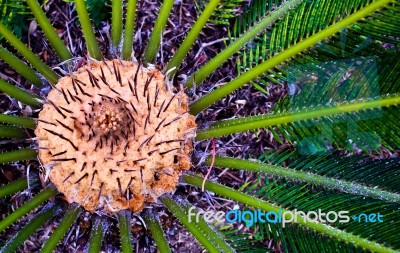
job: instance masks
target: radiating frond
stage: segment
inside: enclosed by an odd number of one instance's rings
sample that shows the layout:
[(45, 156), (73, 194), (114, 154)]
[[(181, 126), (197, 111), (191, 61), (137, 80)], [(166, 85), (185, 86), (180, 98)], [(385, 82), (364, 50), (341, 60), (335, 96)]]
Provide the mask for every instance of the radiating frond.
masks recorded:
[[(220, 5), (217, 10), (212, 16), (209, 20), (209, 22), (217, 24), (230, 25), (229, 21), (234, 18), (238, 16), (241, 12), (241, 10), (246, 2), (248, 0), (224, 0)], [(201, 0), (202, 5), (206, 5), (207, 1), (205, 0)], [(201, 10), (201, 7), (195, 2), (198, 9), (199, 10)]]
[[(324, 41), (315, 47), (297, 56), (293, 60), (271, 70), (262, 77), (258, 78), (256, 85), (261, 84), (266, 85), (270, 81), (280, 84), (288, 81), (287, 73), (291, 73), (285, 66), (299, 67), (304, 64), (312, 64), (331, 61), (367, 56), (379, 55), (397, 44), (396, 38), (400, 34), (399, 21), (400, 6), (398, 2), (393, 2), (370, 16), (350, 26), (328, 41)], [(337, 22), (373, 1), (365, 0), (363, 1), (343, 1), (339, 2), (325, 1), (305, 1), (298, 7), (294, 9), (279, 22), (246, 46), (238, 60), (239, 73), (255, 66), (267, 60), (276, 54), (285, 50), (324, 29), (330, 24)], [(238, 36), (243, 28), (239, 25), (257, 13), (259, 8), (254, 7), (248, 9), (241, 18), (237, 20), (232, 32), (233, 36)]]

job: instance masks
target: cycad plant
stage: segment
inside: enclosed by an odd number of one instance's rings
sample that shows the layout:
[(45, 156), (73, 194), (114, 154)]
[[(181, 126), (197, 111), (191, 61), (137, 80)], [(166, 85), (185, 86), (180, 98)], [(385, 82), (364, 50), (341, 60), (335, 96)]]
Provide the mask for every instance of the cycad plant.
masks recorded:
[[(84, 249), (89, 252), (116, 251), (105, 242), (119, 236), (121, 252), (130, 252), (157, 247), (160, 252), (172, 252), (165, 232), (171, 225), (165, 214), (176, 218), (205, 250), (213, 252), (395, 252), (400, 249), (399, 216), (400, 187), (398, 151), (400, 144), (398, 132), (400, 72), (399, 44), (400, 32), (400, 2), (391, 0), (315, 1), (295, 0), (279, 1), (253, 0), (247, 5), (241, 1), (210, 0), (201, 11), (197, 20), (170, 59), (161, 58), (162, 35), (175, 1), (163, 0), (152, 33), (143, 52), (133, 52), (136, 7), (142, 0), (112, 0), (111, 5), (111, 46), (109, 52), (101, 52), (84, 0), (75, 0), (74, 4), (86, 43), (87, 55), (72, 55), (66, 45), (68, 35), (59, 36), (36, 0), (26, 0), (36, 21), (59, 58), (59, 65), (48, 66), (9, 30), (4, 24), (0, 24), (1, 45), (0, 58), (19, 73), (27, 82), (42, 89), (42, 93), (31, 92), (14, 81), (0, 81), (0, 91), (19, 101), (21, 111), (9, 111), (5, 107), (0, 117), (0, 136), (2, 140), (0, 164), (12, 163), (26, 172), (24, 177), (0, 187), (0, 197), (12, 200), (25, 193), (37, 193), (0, 220), (0, 252), (15, 252), (33, 234), (54, 220), (60, 220), (43, 243), (41, 252), (53, 252), (73, 226), (80, 226), (88, 241)], [(216, 19), (215, 11), (219, 8), (236, 9), (232, 5), (244, 6), (243, 14), (229, 26), (229, 41), (224, 49), (202, 66), (181, 66), (207, 21)], [(265, 107), (253, 108), (257, 115), (239, 116), (238, 112), (223, 111), (229, 119), (214, 121), (210, 112), (216, 103), (220, 106), (228, 103), (225, 97), (250, 83), (262, 93), (270, 94), (273, 82), (287, 91), (287, 95), (276, 103), (265, 103)], [(237, 157), (220, 156), (215, 143), (216, 137), (229, 142), (242, 135), (251, 137), (258, 142), (285, 146), (269, 149), (256, 161), (253, 154), (244, 152)], [(208, 225), (209, 218), (193, 212), (198, 201), (209, 201), (211, 210), (239, 213), (232, 203), (223, 205), (228, 198), (247, 212), (232, 224), (215, 222)], [(237, 77), (225, 83), (205, 87), (201, 84), (231, 57), (237, 58)], [(137, 223), (132, 222), (133, 218), (152, 234), (155, 243), (137, 240)], [(304, 218), (300, 213), (322, 211), (329, 215)], [(346, 212), (349, 219), (345, 222), (335, 219), (335, 213)], [(269, 214), (269, 222), (254, 218), (261, 212)], [(37, 168), (22, 161), (38, 159), (41, 165)], [(85, 57), (87, 63), (82, 66), (73, 65), (79, 57)], [(25, 111), (33, 111), (33, 117), (23, 117)], [(209, 172), (214, 169), (224, 169), (218, 174)], [(282, 214), (276, 221), (271, 214)], [(10, 50), (22, 55), (20, 60)], [(183, 189), (174, 195), (177, 186)]]

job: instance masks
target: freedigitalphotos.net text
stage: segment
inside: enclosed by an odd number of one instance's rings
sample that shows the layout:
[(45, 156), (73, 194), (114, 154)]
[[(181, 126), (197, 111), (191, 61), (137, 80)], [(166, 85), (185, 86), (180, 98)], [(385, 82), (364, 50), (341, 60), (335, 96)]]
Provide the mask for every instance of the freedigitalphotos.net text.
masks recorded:
[(350, 216), (348, 211), (330, 211), (325, 213), (321, 210), (304, 212), (296, 209), (292, 211), (284, 211), (280, 209), (277, 211), (270, 211), (266, 212), (259, 209), (255, 210), (245, 210), (235, 209), (227, 212), (221, 211), (213, 212), (215, 211), (206, 211), (200, 210), (196, 212), (195, 207), (190, 207), (188, 214), (188, 218), (189, 222), (198, 222), (201, 215), (207, 223), (216, 221), (221, 223), (225, 221), (229, 223), (238, 223), (245, 222), (246, 227), (250, 227), (255, 223), (281, 223), (283, 228), (287, 223), (309, 222), (332, 223), (338, 222), (341, 223), (347, 223), (351, 220), (358, 222), (383, 222), (383, 217), (380, 213), (366, 214), (362, 213), (356, 216)]

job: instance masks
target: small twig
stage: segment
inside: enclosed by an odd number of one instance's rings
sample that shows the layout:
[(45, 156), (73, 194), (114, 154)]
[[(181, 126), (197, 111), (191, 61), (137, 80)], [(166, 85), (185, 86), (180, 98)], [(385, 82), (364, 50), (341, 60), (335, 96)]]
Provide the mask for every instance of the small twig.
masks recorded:
[(202, 192), (204, 192), (205, 183), (207, 179), (209, 176), (214, 164), (215, 160), (216, 153), (215, 148), (215, 142), (213, 138), (211, 140), (212, 144), (211, 142), (212, 148), (211, 154), (212, 156), (212, 160), (209, 168), (205, 177), (204, 178), (203, 182), (202, 183)]

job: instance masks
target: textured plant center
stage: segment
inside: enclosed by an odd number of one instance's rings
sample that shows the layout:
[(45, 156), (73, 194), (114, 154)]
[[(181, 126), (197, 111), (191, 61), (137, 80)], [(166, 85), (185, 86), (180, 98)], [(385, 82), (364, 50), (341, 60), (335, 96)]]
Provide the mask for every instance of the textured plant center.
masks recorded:
[(190, 168), (189, 154), (192, 149), (192, 141), (195, 131), (194, 117), (188, 113), (187, 96), (182, 92), (175, 93), (158, 70), (149, 70), (131, 62), (114, 60), (86, 66), (69, 76), (61, 78), (54, 89), (49, 93), (47, 102), (40, 113), (36, 133), (39, 145), (39, 157), (43, 165), (48, 171), (50, 180), (54, 183), (58, 190), (64, 194), (69, 203), (76, 202), (89, 211), (104, 210), (109, 214), (126, 208), (138, 213), (149, 202), (154, 202), (160, 195), (175, 190), (181, 172)]

